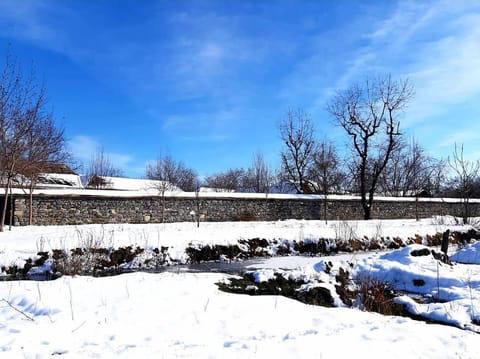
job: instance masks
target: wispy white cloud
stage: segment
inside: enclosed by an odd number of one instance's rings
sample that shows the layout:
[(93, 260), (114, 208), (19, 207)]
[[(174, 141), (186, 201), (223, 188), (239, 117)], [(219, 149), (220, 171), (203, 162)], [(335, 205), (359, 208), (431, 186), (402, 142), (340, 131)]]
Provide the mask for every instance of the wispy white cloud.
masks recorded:
[[(417, 129), (437, 126), (433, 120), (478, 97), (480, 93), (480, 67), (477, 62), (480, 54), (480, 4), (476, 1), (403, 1), (354, 3), (331, 10), (335, 5), (318, 2), (288, 7), (282, 2), (261, 9), (256, 1), (242, 7), (235, 2), (225, 6), (221, 2), (168, 6), (163, 2), (147, 2), (148, 15), (140, 21), (117, 21), (115, 12), (109, 3), (88, 2), (89, 11), (83, 11), (82, 2), (32, 1), (5, 1), (0, 1), (0, 31), (8, 37), (32, 43), (36, 46), (63, 54), (95, 80), (106, 83), (111, 88), (128, 96), (145, 118), (158, 122), (167, 143), (200, 141), (207, 145), (234, 141), (247, 126), (238, 123), (249, 121), (250, 128), (256, 127), (256, 121), (272, 122), (270, 133), (275, 131), (272, 119), (259, 118), (258, 113), (268, 113), (276, 119), (289, 107), (301, 107), (326, 124), (325, 103), (335, 92), (366, 76), (390, 73), (395, 76), (409, 78), (417, 91), (402, 125)], [(91, 137), (77, 136), (75, 152), (87, 162), (100, 143)], [(111, 158), (123, 166), (132, 165), (131, 155), (110, 153)], [(438, 145), (446, 144), (454, 138), (470, 138), (462, 128), (450, 133), (450, 140), (439, 138)], [(96, 17), (86, 19), (85, 14), (96, 14), (97, 7), (100, 11)], [(275, 134), (267, 134), (269, 141), (273, 142)]]
[(366, 35), (370, 41), (367, 47), (360, 50), (375, 55), (378, 59), (373, 64), (379, 69), (409, 78), (415, 87), (416, 95), (409, 110), (409, 115), (404, 123), (410, 126), (421, 120), (433, 118), (449, 110), (449, 107), (468, 101), (480, 94), (480, 69), (478, 62), (480, 51), (480, 3), (469, 1), (438, 1), (434, 2), (399, 2), (393, 14), (380, 22), (374, 31)]
[(476, 16), (471, 15), (460, 18), (454, 23), (456, 32), (443, 37), (425, 47), (419, 55), (426, 59), (417, 65), (410, 75), (417, 88), (417, 97), (412, 110), (413, 120), (420, 120), (433, 117), (440, 114), (450, 106), (467, 102), (480, 95), (480, 67), (477, 60), (480, 56), (480, 11)]
[[(310, 98), (313, 111), (324, 108), (325, 104), (334, 92), (368, 76), (390, 73), (398, 77), (408, 78), (415, 88), (416, 94), (402, 122), (408, 129), (425, 121), (435, 124), (434, 119), (447, 113), (455, 107), (473, 100), (480, 95), (480, 67), (477, 62), (480, 55), (480, 3), (472, 1), (431, 1), (427, 2), (399, 1), (375, 21), (368, 17), (354, 25), (357, 31), (345, 33), (347, 29), (338, 29), (338, 37), (325, 44), (325, 40), (320, 41), (321, 47), (312, 47), (310, 54), (291, 74), (288, 84), (283, 90), (287, 95), (304, 92), (302, 98)], [(331, 64), (321, 49), (330, 46), (338, 50), (335, 64)], [(348, 46), (343, 47), (333, 42), (346, 36), (350, 39)]]
[(350, 22), (337, 24), (333, 30), (319, 28), (311, 34), (309, 41), (303, 41), (306, 45), (305, 56), (299, 60), (284, 79), (279, 92), (283, 101), (294, 101), (293, 105), (300, 104), (315, 116), (328, 118), (324, 107), (335, 92), (367, 77), (390, 73), (397, 78), (408, 78), (415, 89), (415, 96), (402, 119), (402, 126), (423, 139), (427, 147), (434, 150), (436, 155), (448, 154), (455, 143), (467, 143), (472, 153), (480, 150), (480, 145), (472, 121), (478, 121), (478, 112), (472, 104), (480, 99), (480, 67), (477, 62), (480, 57), (480, 3), (476, 1), (402, 1), (382, 3), (386, 6), (367, 5)]
[[(174, 8), (168, 12), (164, 11), (165, 4), (148, 3), (149, 10), (148, 17), (140, 24), (135, 22), (121, 23), (116, 20), (114, 12), (104, 14), (107, 18), (104, 23), (95, 17), (89, 22), (85, 21), (86, 12), (82, 12), (81, 2), (30, 1), (20, 2), (17, 10), (17, 1), (0, 2), (0, 19), (8, 20), (10, 26), (0, 26), (1, 31), (11, 27), (10, 37), (30, 42), (39, 47), (63, 54), (98, 81), (107, 83), (118, 91), (127, 94), (133, 101), (141, 106), (154, 106), (150, 100), (154, 96), (173, 101), (185, 101), (220, 97), (227, 106), (248, 94), (241, 86), (249, 76), (241, 76), (247, 68), (252, 69), (268, 52), (267, 45), (259, 38), (250, 36), (244, 25), (246, 20), (231, 14), (223, 15), (208, 6), (200, 12), (195, 6), (184, 11)], [(111, 10), (95, 3), (89, 3), (90, 11), (98, 10), (105, 12)]]
[(60, 19), (69, 19), (73, 24), (76, 20), (78, 16), (66, 6), (57, 6), (58, 4), (43, 0), (35, 1), (23, 1), (5, 0), (0, 2), (0, 27), (3, 35), (12, 39), (32, 43), (42, 48), (61, 53), (71, 53), (76, 52), (75, 47), (65, 31), (61, 31), (55, 27), (55, 23)]
[[(92, 158), (93, 155), (103, 149), (102, 143), (93, 137), (85, 135), (76, 135), (68, 141), (67, 148), (73, 155), (73, 156), (86, 166)], [(114, 166), (125, 171), (128, 169), (131, 172), (130, 166), (134, 163), (134, 158), (132, 155), (105, 151), (105, 154)]]
[(221, 96), (224, 100), (234, 95), (241, 96), (241, 91), (236, 83), (242, 81), (241, 74), (250, 66), (257, 65), (264, 54), (258, 39), (247, 35), (237, 23), (236, 18), (231, 16), (222, 16), (216, 13), (208, 11), (200, 15), (191, 13), (173, 14), (168, 23), (173, 28), (172, 33), (170, 51), (161, 63), (157, 64), (156, 69), (158, 75), (168, 86), (169, 92), (168, 96), (185, 99), (212, 96)]
[(448, 137), (444, 138), (443, 140), (439, 142), (439, 147), (447, 148), (448, 150), (453, 149), (456, 144), (460, 145), (471, 142), (476, 143), (480, 143), (480, 126), (472, 126), (471, 128), (458, 130), (454, 129), (448, 133)]
[(55, 35), (47, 25), (40, 22), (36, 14), (42, 11), (43, 6), (41, 1), (36, 2), (26, 1), (20, 2), (7, 0), (0, 2), (0, 18), (4, 24), (3, 29), (4, 34), (20, 39), (33, 40), (38, 40), (51, 38)]
[(89, 136), (83, 135), (76, 135), (68, 141), (68, 150), (79, 160), (83, 162), (88, 162), (92, 156), (101, 146), (99, 142), (93, 138)]
[(173, 136), (179, 140), (189, 142), (193, 141), (198, 142), (220, 142), (230, 140), (236, 136), (236, 122), (240, 115), (236, 110), (220, 110), (216, 112), (200, 113), (192, 113), (185, 115), (172, 115), (167, 117), (163, 123), (163, 131), (169, 136)]

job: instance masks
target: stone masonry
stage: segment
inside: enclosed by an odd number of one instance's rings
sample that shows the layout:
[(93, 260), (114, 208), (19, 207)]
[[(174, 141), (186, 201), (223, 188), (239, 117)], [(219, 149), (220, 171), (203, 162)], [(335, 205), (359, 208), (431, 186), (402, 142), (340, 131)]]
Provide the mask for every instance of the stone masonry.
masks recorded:
[[(109, 197), (85, 195), (35, 195), (33, 201), (33, 225), (65, 225), (115, 223), (151, 223), (195, 221), (199, 218), (201, 222), (210, 221), (268, 221), (292, 219), (324, 220), (324, 199), (320, 196), (307, 196), (284, 198), (272, 195), (268, 197), (250, 197), (230, 198), (225, 196), (175, 197), (148, 196), (142, 197)], [(429, 217), (435, 215), (450, 215), (461, 216), (463, 212), (463, 204), (459, 201), (422, 200), (417, 201), (399, 198), (395, 200), (378, 199), (374, 203), (372, 218), (381, 219), (409, 219)], [(363, 213), (359, 200), (355, 199), (328, 199), (326, 212), (328, 220), (351, 220), (363, 218)], [(28, 225), (28, 198), (24, 196), (16, 196), (14, 200), (14, 225)], [(480, 202), (470, 202), (470, 216), (480, 216)]]

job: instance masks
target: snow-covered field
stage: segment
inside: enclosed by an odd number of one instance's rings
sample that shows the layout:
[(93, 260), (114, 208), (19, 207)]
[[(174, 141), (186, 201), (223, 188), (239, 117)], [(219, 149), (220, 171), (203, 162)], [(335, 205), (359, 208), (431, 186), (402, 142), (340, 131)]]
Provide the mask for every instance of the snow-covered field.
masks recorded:
[(293, 220), (270, 222), (243, 222), (201, 223), (198, 229), (196, 223), (188, 222), (160, 224), (114, 224), (71, 226), (39, 226), (13, 227), (11, 231), (0, 233), (0, 265), (22, 264), (24, 259), (35, 255), (39, 251), (50, 251), (54, 249), (62, 249), (66, 250), (79, 247), (104, 247), (139, 246), (143, 248), (153, 248), (168, 247), (170, 258), (180, 262), (185, 261), (185, 249), (188, 245), (223, 244), (237, 244), (239, 239), (264, 238), (268, 240), (281, 239), (301, 241), (322, 238), (338, 238), (353, 237), (357, 238), (398, 237), (403, 239), (412, 238), (417, 234), (424, 236), (443, 232), (448, 229), (452, 231), (468, 230), (472, 227), (459, 225), (459, 220), (452, 217), (435, 217), (419, 221), (411, 220), (334, 221), (315, 221)]
[[(480, 308), (480, 244), (476, 242), (459, 251), (452, 245), (450, 250), (453, 266), (438, 262), (430, 255), (413, 257), (410, 252), (426, 248), (418, 244), (390, 252), (370, 253), (351, 253), (328, 257), (297, 257), (271, 258), (252, 268), (260, 280), (266, 280), (275, 271), (282, 270), (290, 275), (323, 282), (326, 287), (339, 266), (351, 263), (353, 276), (367, 276), (389, 281), (398, 289), (441, 300), (422, 305), (405, 296), (396, 298), (417, 313), (455, 326), (428, 324), (403, 317), (387, 316), (346, 307), (328, 308), (308, 305), (280, 296), (251, 296), (226, 293), (219, 290), (216, 283), (228, 280), (229, 275), (218, 273), (190, 273), (185, 271), (157, 273), (133, 273), (110, 277), (65, 276), (53, 281), (0, 281), (0, 358), (45, 358), (55, 356), (70, 358), (300, 358), (358, 357), (365, 358), (479, 358), (480, 338), (477, 334)], [(191, 243), (210, 244), (234, 243), (243, 238), (254, 238), (302, 240), (313, 238), (335, 238), (346, 226), (333, 222), (328, 224), (318, 221), (284, 221), (280, 222), (216, 223), (202, 223), (199, 229), (192, 223), (156, 225), (117, 225), (62, 227), (22, 227), (0, 234), (0, 265), (4, 266), (34, 256), (39, 250), (66, 249), (99, 242), (104, 246), (168, 246), (171, 257), (178, 260), (185, 258), (185, 247)], [(441, 232), (446, 230), (461, 231), (470, 229), (449, 216), (416, 221), (385, 221), (351, 222), (347, 228), (354, 230), (356, 236), (388, 236), (404, 238)], [(331, 274), (324, 273), (325, 263), (330, 261), (334, 264)]]

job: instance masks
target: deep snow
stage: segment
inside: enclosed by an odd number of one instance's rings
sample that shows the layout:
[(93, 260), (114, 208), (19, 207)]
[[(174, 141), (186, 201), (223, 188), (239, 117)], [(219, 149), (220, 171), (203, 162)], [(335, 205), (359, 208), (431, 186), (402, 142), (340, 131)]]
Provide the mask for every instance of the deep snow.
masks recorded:
[[(215, 283), (228, 279), (230, 275), (217, 273), (135, 273), (103, 278), (64, 276), (54, 281), (0, 281), (0, 356), (7, 358), (45, 358), (57, 355), (66, 358), (283, 358), (299, 357), (304, 358), (353, 357), (368, 358), (477, 358), (480, 351), (480, 341), (471, 320), (478, 317), (480, 293), (478, 243), (474, 243), (455, 253), (456, 248), (451, 247), (451, 258), (467, 264), (441, 265), (431, 256), (411, 257), (410, 252), (423, 246), (411, 246), (391, 252), (369, 253), (352, 253), (328, 257), (289, 257), (268, 259), (255, 269), (261, 281), (280, 268), (290, 275), (327, 280), (333, 278), (323, 271), (325, 261), (334, 261), (334, 269), (345, 263), (354, 263), (354, 275), (368, 275), (390, 280), (400, 289), (416, 290), (420, 294), (440, 297), (445, 303), (416, 304), (407, 297), (399, 298), (417, 311), (471, 330), (466, 330), (444, 325), (430, 324), (401, 317), (388, 317), (345, 307), (327, 308), (312, 306), (279, 296), (257, 296), (237, 295), (219, 291)], [(266, 238), (303, 239), (338, 235), (340, 224), (333, 222), (326, 225), (319, 221), (284, 221), (280, 222), (218, 223), (202, 223), (200, 229), (191, 223), (156, 225), (119, 225), (60, 227), (24, 227), (0, 234), (0, 264), (5, 265), (34, 255), (39, 249), (68, 248), (100, 242), (104, 245), (168, 246), (172, 257), (183, 259), (185, 246), (191, 243), (234, 243), (242, 238)], [(468, 230), (450, 216), (420, 221), (361, 221), (348, 223), (357, 236), (408, 236), (431, 234), (447, 230)], [(411, 285), (415, 278), (426, 282), (421, 288)]]

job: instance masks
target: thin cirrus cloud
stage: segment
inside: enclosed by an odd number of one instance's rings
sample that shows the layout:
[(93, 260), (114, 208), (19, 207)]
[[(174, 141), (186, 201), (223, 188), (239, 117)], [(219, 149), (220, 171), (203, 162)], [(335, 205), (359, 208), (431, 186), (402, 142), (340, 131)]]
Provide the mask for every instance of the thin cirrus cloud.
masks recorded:
[[(415, 96), (410, 105), (403, 125), (410, 127), (425, 121), (431, 123), (437, 117), (449, 112), (452, 108), (472, 99), (480, 94), (480, 67), (477, 62), (480, 55), (480, 4), (472, 2), (441, 2), (398, 2), (395, 9), (386, 19), (378, 20), (372, 24), (356, 23), (365, 31), (358, 31), (357, 39), (352, 42), (362, 44), (349, 50), (342, 49), (336, 67), (337, 78), (332, 80), (330, 85), (316, 91), (320, 94), (313, 101), (314, 107), (321, 108), (325, 102), (335, 91), (349, 86), (352, 82), (361, 81), (366, 77), (389, 73), (396, 77), (408, 78), (415, 90)], [(302, 71), (291, 76), (299, 82), (309, 72), (313, 74), (310, 78), (322, 77), (318, 71), (320, 58), (314, 53), (304, 62)], [(332, 67), (327, 70), (332, 74)]]
[(208, 12), (198, 17), (186, 12), (172, 16), (168, 23), (173, 28), (172, 35), (167, 41), (171, 42), (170, 52), (162, 63), (163, 67), (158, 70), (170, 90), (169, 96), (176, 99), (189, 99), (197, 97), (220, 96), (229, 96), (240, 91), (236, 85), (240, 75), (250, 65), (257, 62), (262, 55), (260, 50), (255, 52), (255, 39), (250, 37), (243, 33), (236, 23), (227, 17)]
[[(453, 130), (444, 140), (439, 143), (439, 147), (443, 147), (449, 150), (453, 149), (455, 145), (459, 146), (466, 142), (476, 142), (480, 141), (480, 126), (476, 125), (468, 130)], [(471, 148), (465, 148), (467, 152), (471, 152)]]
[(74, 154), (80, 160), (84, 162), (89, 161), (94, 153), (101, 147), (99, 142), (93, 139), (92, 137), (83, 135), (76, 135), (68, 141), (67, 146), (69, 151)]
[(43, 41), (47, 39), (52, 39), (55, 35), (51, 28), (40, 20), (38, 14), (44, 11), (44, 8), (40, 2), (34, 2), (26, 1), (22, 2), (5, 0), (5, 1), (0, 2), (0, 20), (3, 22), (2, 31), (5, 35), (9, 35), (14, 38), (21, 39)]
[[(400, 3), (395, 17), (399, 20), (395, 21), (401, 41), (394, 49), (403, 62), (398, 65), (397, 73), (408, 78), (415, 88), (415, 95), (402, 122), (405, 127), (423, 140), (426, 145), (437, 157), (448, 157), (456, 144), (465, 144), (465, 155), (470, 158), (480, 151), (478, 136), (474, 135), (476, 123), (471, 120), (475, 115), (471, 105), (480, 94), (480, 69), (478, 62), (480, 49), (480, 4), (471, 2), (453, 2), (443, 1), (434, 3), (418, 4), (414, 2), (407, 5)], [(382, 36), (384, 42), (395, 35), (396, 31), (392, 28), (388, 31), (380, 31), (377, 35)], [(405, 6), (409, 7), (409, 12), (401, 11)]]
[(351, 22), (335, 25), (335, 34), (329, 29), (321, 28), (310, 34), (304, 50), (305, 56), (294, 63), (290, 72), (283, 77), (279, 91), (280, 98), (289, 103), (300, 103), (316, 118), (321, 119), (322, 130), (333, 133), (334, 129), (326, 127), (328, 116), (325, 112), (326, 105), (336, 92), (366, 78), (390, 73), (395, 78), (408, 79), (414, 88), (415, 94), (401, 120), (402, 126), (408, 135), (422, 138), (423, 144), (434, 156), (447, 157), (455, 143), (465, 143), (470, 158), (480, 151), (477, 136), (468, 133), (474, 131), (474, 120), (480, 113), (472, 104), (480, 95), (480, 67), (477, 62), (480, 57), (480, 3), (471, 1), (444, 1), (432, 2), (399, 1), (391, 4), (387, 9), (371, 8), (366, 12), (352, 18)]
[(166, 118), (163, 123), (163, 131), (168, 134), (175, 137), (183, 142), (221, 142), (232, 138), (232, 128), (235, 128), (236, 119), (241, 115), (234, 110), (219, 110), (215, 112), (203, 113), (198, 113), (186, 115), (173, 115)]
[[(0, 1), (0, 30), (7, 38), (32, 43), (38, 47), (62, 54), (87, 74), (99, 91), (110, 91), (120, 94), (131, 102), (132, 116), (138, 123), (136, 135), (145, 137), (157, 130), (165, 135), (161, 142), (173, 151), (186, 150), (189, 141), (201, 143), (203, 148), (231, 142), (244, 147), (244, 153), (264, 142), (274, 149), (277, 138), (274, 121), (279, 119), (287, 108), (304, 108), (323, 127), (326, 104), (333, 94), (366, 77), (391, 73), (394, 78), (408, 78), (416, 90), (401, 126), (416, 131), (415, 136), (430, 141), (437, 127), (442, 127), (433, 146), (439, 148), (450, 140), (446, 136), (458, 133), (458, 139), (474, 141), (461, 126), (467, 126), (466, 104), (478, 112), (472, 103), (480, 95), (480, 65), (480, 3), (473, 1), (446, 1), (344, 2), (307, 2), (301, 5), (287, 1), (257, 2), (143, 2), (139, 5), (127, 1), (116, 7), (112, 2)], [(90, 134), (76, 138), (76, 149), (87, 160), (99, 144)], [(128, 166), (131, 156), (111, 153), (117, 163)], [(109, 137), (105, 134), (95, 133), (96, 138)], [(259, 132), (256, 143), (248, 143)], [(456, 125), (456, 131), (442, 131)], [(262, 131), (251, 132), (261, 124)], [(84, 134), (89, 126), (77, 130)]]
[(424, 118), (439, 114), (446, 106), (460, 104), (480, 94), (480, 66), (478, 66), (478, 59), (480, 55), (480, 13), (475, 16), (469, 16), (455, 23), (457, 31), (453, 34), (442, 38), (424, 49), (423, 54), (430, 53), (429, 57), (418, 71), (412, 74), (413, 80), (419, 84), (417, 92), (419, 111), (420, 116)]
[[(52, 2), (22, 3), (15, 9), (15, 3), (6, 1), (0, 5), (3, 10), (0, 19), (8, 20), (13, 26), (9, 37), (33, 43), (38, 47), (63, 54), (100, 81), (107, 81), (118, 90), (127, 94), (141, 107), (150, 109), (150, 113), (157, 113), (156, 119), (167, 120), (162, 126), (167, 133), (182, 142), (193, 140), (216, 143), (227, 139), (231, 136), (232, 109), (243, 97), (241, 89), (235, 85), (244, 65), (258, 60), (259, 52), (252, 56), (253, 42), (241, 33), (237, 27), (229, 22), (229, 18), (208, 12), (199, 17), (186, 13), (180, 17), (173, 15), (169, 17), (153, 12), (152, 17), (145, 25), (147, 32), (158, 33), (159, 40), (152, 34), (145, 40), (142, 34), (129, 33), (124, 37), (116, 36), (122, 31), (118, 25), (105, 27), (95, 36), (88, 36), (99, 26), (94, 21), (90, 28), (81, 15), (76, 15), (67, 3), (57, 7)], [(88, 161), (92, 153), (99, 148), (99, 143), (91, 137), (78, 135), (70, 143), (72, 150), (81, 161)], [(190, 109), (187, 114), (179, 114), (174, 111), (169, 114), (158, 98), (173, 101), (182, 101), (203, 98), (202, 110)], [(113, 153), (109, 155), (121, 166), (125, 166), (131, 161), (131, 157)], [(162, 29), (156, 29), (158, 24), (169, 25), (169, 36), (161, 35)], [(221, 106), (211, 99), (221, 96)], [(53, 14), (62, 15), (51, 18)], [(176, 126), (170, 126), (174, 121)]]
[[(472, 99), (480, 93), (480, 68), (477, 60), (480, 54), (480, 6), (470, 2), (450, 2), (442, 1), (433, 3), (401, 2), (391, 18), (383, 23), (372, 36), (376, 43), (381, 44), (384, 49), (399, 56), (398, 73), (409, 78), (414, 86), (416, 94), (409, 112), (408, 126), (420, 121), (429, 120), (449, 111), (450, 107)], [(386, 45), (389, 40), (393, 45)], [(382, 50), (378, 46), (377, 51)]]
[(67, 25), (78, 24), (81, 20), (78, 15), (67, 6), (57, 6), (58, 4), (46, 1), (23, 1), (5, 0), (0, 2), (0, 28), (3, 35), (14, 40), (29, 42), (41, 48), (63, 54), (75, 60), (81, 57), (82, 51), (76, 48), (76, 44), (70, 36), (68, 26), (65, 26), (64, 19), (68, 19)]
[[(103, 149), (100, 142), (94, 138), (90, 136), (84, 135), (77, 135), (68, 141), (67, 147), (70, 152), (75, 154), (75, 157), (79, 160), (86, 166), (91, 159), (93, 155)], [(134, 158), (128, 154), (124, 154), (111, 152), (105, 152), (105, 154), (112, 164), (116, 167), (125, 171), (131, 167), (134, 162)]]

